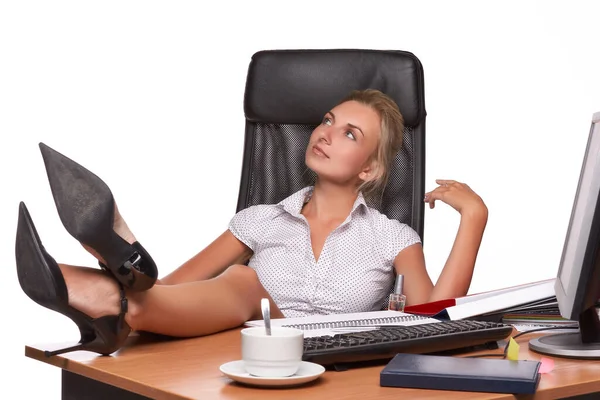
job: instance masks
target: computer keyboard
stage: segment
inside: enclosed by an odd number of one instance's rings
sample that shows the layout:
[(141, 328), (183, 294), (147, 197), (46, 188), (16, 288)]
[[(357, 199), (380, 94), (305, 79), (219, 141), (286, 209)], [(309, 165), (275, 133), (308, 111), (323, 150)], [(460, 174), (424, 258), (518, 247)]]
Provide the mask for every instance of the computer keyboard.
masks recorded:
[(408, 326), (383, 326), (375, 330), (359, 332), (340, 333), (333, 336), (305, 337), (304, 342), (303, 360), (312, 362), (326, 366), (338, 363), (347, 363), (371, 360), (390, 359), (398, 353), (417, 353), (421, 354), (460, 349), (497, 341), (508, 337), (512, 331), (512, 326), (500, 323), (468, 320), (444, 321)]

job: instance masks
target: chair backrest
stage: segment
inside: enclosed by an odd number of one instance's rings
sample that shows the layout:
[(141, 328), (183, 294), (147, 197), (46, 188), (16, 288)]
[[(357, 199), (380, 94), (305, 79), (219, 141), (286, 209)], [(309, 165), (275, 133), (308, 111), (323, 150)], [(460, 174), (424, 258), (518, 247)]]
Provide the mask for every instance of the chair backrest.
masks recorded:
[(321, 121), (325, 113), (354, 89), (371, 88), (381, 90), (396, 101), (405, 120), (404, 143), (393, 164), (380, 204), (372, 205), (387, 216), (409, 225), (423, 238), (424, 212), (425, 138), (425, 125), (424, 82), (422, 65), (414, 54), (404, 51), (334, 49), (330, 50), (264, 50), (254, 54), (249, 65), (244, 100), (246, 125), (242, 172), (237, 207), (237, 211), (256, 204), (274, 204), (312, 182), (312, 172), (308, 170), (303, 159), (311, 132)]

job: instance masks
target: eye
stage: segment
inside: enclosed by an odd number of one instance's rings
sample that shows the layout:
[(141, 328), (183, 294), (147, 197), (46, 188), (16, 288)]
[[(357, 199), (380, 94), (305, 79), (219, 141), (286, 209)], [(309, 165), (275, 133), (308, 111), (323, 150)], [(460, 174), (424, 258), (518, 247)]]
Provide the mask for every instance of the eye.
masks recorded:
[(348, 131), (345, 133), (346, 137), (347, 137), (352, 140), (356, 140), (356, 138), (353, 132), (352, 131)]
[(332, 122), (331, 118), (327, 117), (326, 116), (323, 120), (323, 124), (326, 125), (330, 126), (332, 123)]

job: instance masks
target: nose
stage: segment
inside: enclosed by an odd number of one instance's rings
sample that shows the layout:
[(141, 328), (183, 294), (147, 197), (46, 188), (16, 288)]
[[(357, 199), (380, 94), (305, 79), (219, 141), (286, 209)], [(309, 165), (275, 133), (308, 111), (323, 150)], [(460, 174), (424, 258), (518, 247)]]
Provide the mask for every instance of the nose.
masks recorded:
[(319, 141), (323, 141), (328, 144), (332, 143), (331, 142), (331, 130), (333, 129), (329, 126), (324, 126), (319, 132), (318, 139)]

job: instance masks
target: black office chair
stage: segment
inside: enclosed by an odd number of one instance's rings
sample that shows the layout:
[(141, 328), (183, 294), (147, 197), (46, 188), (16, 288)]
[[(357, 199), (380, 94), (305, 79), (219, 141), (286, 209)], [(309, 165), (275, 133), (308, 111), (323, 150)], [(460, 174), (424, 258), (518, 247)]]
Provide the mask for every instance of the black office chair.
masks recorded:
[(404, 145), (394, 161), (380, 204), (369, 204), (388, 216), (410, 225), (423, 238), (424, 211), (425, 141), (425, 117), (423, 68), (419, 60), (411, 52), (400, 51), (335, 49), (331, 50), (278, 50), (260, 51), (254, 54), (249, 65), (244, 101), (246, 128), (242, 171), (237, 211), (256, 204), (274, 204), (313, 182), (314, 177), (304, 163), (305, 150), (312, 130), (320, 123), (324, 114), (353, 89), (373, 88), (381, 90), (396, 101), (405, 120)]

